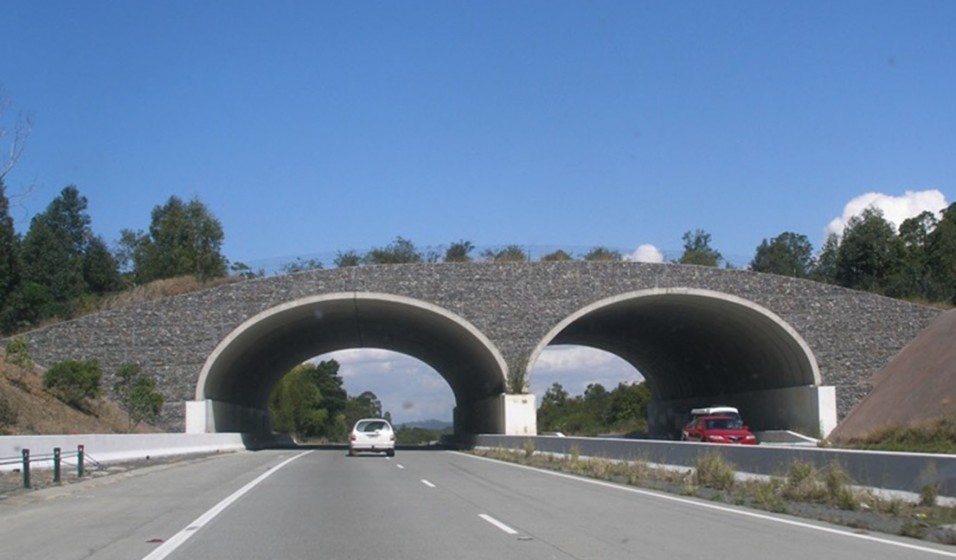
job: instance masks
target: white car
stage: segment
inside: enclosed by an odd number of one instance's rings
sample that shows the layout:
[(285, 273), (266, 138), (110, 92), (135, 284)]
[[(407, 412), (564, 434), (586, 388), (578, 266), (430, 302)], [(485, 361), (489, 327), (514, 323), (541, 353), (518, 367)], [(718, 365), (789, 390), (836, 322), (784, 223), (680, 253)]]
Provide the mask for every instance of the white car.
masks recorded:
[(378, 418), (368, 418), (357, 421), (349, 437), (349, 456), (354, 456), (361, 451), (384, 452), (390, 457), (395, 456), (395, 446), (396, 438), (393, 428), (387, 420)]

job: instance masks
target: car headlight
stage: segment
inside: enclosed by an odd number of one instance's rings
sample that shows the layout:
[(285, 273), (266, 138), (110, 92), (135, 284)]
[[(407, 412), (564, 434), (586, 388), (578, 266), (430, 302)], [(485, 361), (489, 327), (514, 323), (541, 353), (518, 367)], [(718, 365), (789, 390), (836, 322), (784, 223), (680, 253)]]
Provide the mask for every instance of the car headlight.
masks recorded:
[(718, 435), (711, 435), (707, 437), (708, 441), (717, 442), (721, 442), (725, 441), (725, 437)]

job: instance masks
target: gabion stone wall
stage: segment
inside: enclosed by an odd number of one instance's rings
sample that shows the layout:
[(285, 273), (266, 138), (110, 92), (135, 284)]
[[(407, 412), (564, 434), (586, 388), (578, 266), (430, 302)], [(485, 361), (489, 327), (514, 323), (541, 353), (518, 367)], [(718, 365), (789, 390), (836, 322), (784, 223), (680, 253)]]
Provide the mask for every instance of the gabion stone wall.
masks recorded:
[(838, 412), (841, 418), (869, 391), (868, 379), (941, 311), (871, 294), (818, 283), (752, 272), (683, 265), (618, 262), (572, 262), (564, 263), (483, 263), (370, 266), (304, 272), (292, 275), (249, 280), (120, 309), (101, 312), (26, 333), (35, 361), (44, 365), (67, 359), (98, 358), (105, 369), (104, 386), (111, 386), (114, 369), (124, 362), (138, 362), (155, 377), (167, 399), (161, 424), (170, 431), (183, 429), (184, 401), (194, 398), (197, 380), (204, 361), (224, 337), (250, 317), (269, 308), (298, 298), (337, 292), (376, 292), (410, 297), (446, 308), (475, 325), (498, 347), (512, 368), (523, 366), (536, 346), (555, 325), (576, 311), (599, 300), (629, 292), (653, 288), (693, 288), (721, 292), (749, 300), (776, 313), (804, 338), (817, 358), (824, 384), (837, 386)]

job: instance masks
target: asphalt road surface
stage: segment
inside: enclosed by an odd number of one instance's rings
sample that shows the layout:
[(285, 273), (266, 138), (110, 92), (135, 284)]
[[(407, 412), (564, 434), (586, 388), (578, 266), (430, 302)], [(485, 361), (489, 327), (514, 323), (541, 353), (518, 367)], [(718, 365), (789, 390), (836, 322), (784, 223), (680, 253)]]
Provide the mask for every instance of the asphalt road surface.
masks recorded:
[(371, 455), (350, 458), (341, 450), (246, 452), (161, 467), (64, 488), (45, 490), (0, 502), (0, 558), (177, 560), (186, 559), (456, 559), (679, 558), (694, 559), (883, 559), (956, 557), (956, 548), (899, 537), (869, 533), (789, 517), (561, 475), (444, 451), (399, 451), (394, 459)]

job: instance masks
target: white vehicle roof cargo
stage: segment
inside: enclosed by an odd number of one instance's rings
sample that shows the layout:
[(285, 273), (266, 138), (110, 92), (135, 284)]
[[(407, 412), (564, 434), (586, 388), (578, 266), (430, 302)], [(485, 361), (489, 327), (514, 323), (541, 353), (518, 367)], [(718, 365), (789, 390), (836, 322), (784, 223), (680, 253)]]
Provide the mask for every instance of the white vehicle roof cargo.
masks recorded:
[(691, 410), (691, 415), (701, 415), (724, 414), (735, 414), (739, 415), (739, 412), (737, 408), (728, 406), (713, 406), (711, 407), (696, 408)]

